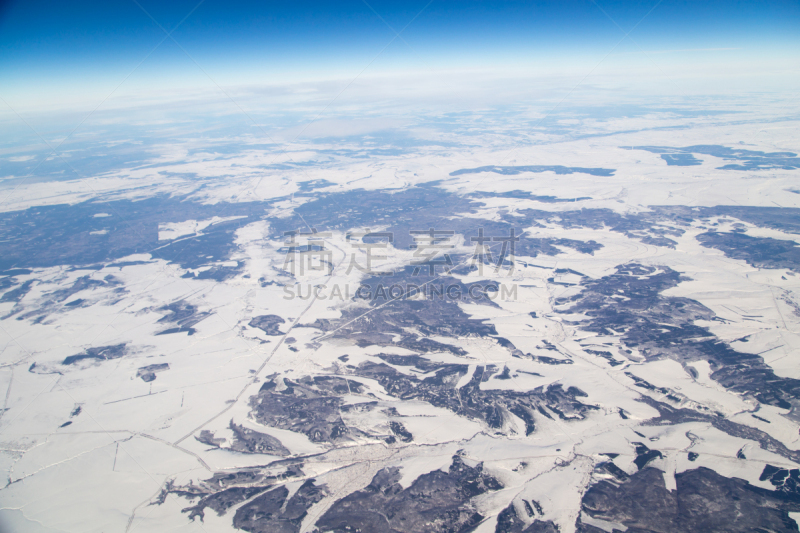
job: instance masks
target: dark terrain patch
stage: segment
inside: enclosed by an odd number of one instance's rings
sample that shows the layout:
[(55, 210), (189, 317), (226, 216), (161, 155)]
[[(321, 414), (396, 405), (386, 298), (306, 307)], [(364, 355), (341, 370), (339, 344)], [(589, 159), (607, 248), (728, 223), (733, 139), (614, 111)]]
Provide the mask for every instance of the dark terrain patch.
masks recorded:
[[(539, 238), (521, 232), (520, 228), (530, 224), (523, 218), (507, 217), (502, 222), (459, 215), (476, 213), (483, 204), (473, 197), (463, 197), (437, 187), (440, 182), (430, 182), (400, 191), (386, 191), (356, 190), (326, 194), (322, 193), (315, 199), (295, 208), (295, 214), (289, 217), (271, 220), (275, 238), (285, 239), (286, 232), (295, 231), (307, 232), (309, 226), (322, 231), (339, 230), (346, 231), (356, 228), (388, 226), (388, 231), (393, 234), (393, 246), (399, 249), (410, 249), (415, 243), (410, 232), (432, 228), (452, 231), (467, 238), (478, 237), (481, 227), (487, 237), (510, 236), (510, 230), (514, 228), (520, 240), (517, 244), (520, 250), (528, 250), (533, 257), (538, 253), (556, 255), (562, 252), (553, 243), (577, 248), (579, 241)], [(594, 243), (591, 248), (596, 249), (601, 245)]]
[(691, 154), (662, 154), (661, 157), (666, 162), (668, 166), (697, 166), (702, 164), (702, 161), (697, 159)]
[[(237, 249), (234, 240), (234, 231), (263, 215), (270, 202), (202, 204), (179, 197), (169, 197), (165, 195), (136, 201), (122, 200), (96, 202), (90, 201), (73, 205), (38, 206), (19, 211), (0, 213), (0, 237), (5, 251), (0, 259), (0, 269), (5, 270), (15, 267), (48, 267), (60, 265), (101, 265), (133, 254), (147, 253), (185, 268), (197, 268), (229, 259), (232, 252)], [(158, 241), (158, 226), (163, 223), (208, 219), (213, 217), (246, 216), (246, 218), (214, 224), (205, 229), (202, 235), (168, 242)], [(113, 217), (99, 218), (92, 217), (99, 209), (111, 213)], [(235, 275), (237, 269), (222, 270), (227, 275)], [(90, 232), (107, 230), (107, 234), (97, 235)], [(220, 274), (211, 272), (197, 277), (204, 277)]]
[(403, 442), (413, 442), (413, 435), (405, 427), (402, 423), (395, 421), (390, 421), (389, 424), (390, 430)]
[(800, 247), (795, 241), (777, 239), (765, 237), (754, 237), (738, 232), (725, 233), (721, 232), (708, 232), (696, 236), (703, 247), (719, 249), (728, 257), (739, 260), (743, 260), (752, 266), (758, 268), (781, 269), (788, 269), (800, 273)]
[(156, 378), (156, 373), (164, 371), (169, 370), (169, 363), (161, 363), (159, 364), (153, 364), (138, 368), (136, 375), (146, 382), (153, 382)]
[[(0, 291), (6, 291), (10, 288), (18, 284), (19, 282), (16, 277), (10, 276), (6, 276), (1, 278), (0, 279)], [(3, 301), (0, 297), (0, 302)]]
[(337, 184), (326, 179), (317, 179), (313, 180), (303, 181), (297, 183), (299, 192), (308, 192), (312, 191), (316, 189), (326, 188)]
[(619, 266), (614, 274), (583, 282), (583, 291), (573, 296), (556, 300), (561, 312), (585, 314), (588, 319), (577, 323), (582, 329), (605, 335), (621, 335), (621, 341), (629, 348), (636, 348), (648, 361), (669, 358), (685, 363), (702, 360), (708, 361), (712, 369), (711, 377), (729, 390), (756, 398), (759, 402), (786, 409), (800, 403), (800, 380), (777, 376), (760, 356), (736, 351), (713, 335), (708, 329), (694, 324), (699, 320), (712, 320), (716, 318), (713, 312), (698, 302), (688, 298), (663, 296), (662, 292), (686, 279), (671, 268), (628, 264)]
[(231, 508), (279, 484), (302, 475), (300, 469), (295, 466), (291, 466), (281, 473), (276, 475), (267, 475), (259, 468), (252, 468), (226, 473), (215, 473), (212, 478), (202, 482), (198, 485), (192, 484), (181, 486), (177, 486), (169, 482), (155, 503), (160, 504), (166, 501), (166, 496), (171, 493), (192, 500), (199, 497), (197, 504), (183, 509), (182, 513), (188, 513), (189, 518), (193, 520), (198, 517), (203, 520), (206, 507), (214, 510), (218, 516), (222, 516)]
[(264, 454), (285, 456), (290, 454), (289, 450), (283, 446), (280, 440), (270, 435), (253, 430), (236, 424), (232, 420), (229, 427), (234, 433), (234, 440), (232, 444), (231, 449), (238, 452), (254, 454)]
[(607, 360), (612, 367), (618, 366), (624, 364), (624, 361), (620, 361), (614, 358), (614, 356), (611, 352), (604, 350), (584, 349), (585, 352), (591, 354), (596, 355), (603, 358)]
[[(691, 533), (702, 531), (748, 532), (756, 531), (797, 532), (797, 526), (787, 513), (800, 511), (800, 498), (795, 494), (768, 490), (753, 486), (743, 479), (724, 477), (704, 467), (675, 474), (677, 490), (667, 491), (662, 471), (648, 467), (633, 475), (625, 482), (600, 481), (587, 491), (582, 500), (582, 510), (591, 517), (628, 526), (628, 531)], [(579, 519), (578, 532), (600, 532), (598, 528), (584, 524)]]
[(614, 477), (618, 481), (623, 482), (628, 480), (629, 478), (628, 474), (613, 463), (613, 458), (616, 458), (617, 454), (603, 454), (610, 457), (612, 461), (607, 461), (600, 463), (595, 466), (595, 471), (604, 474), (609, 474)]
[[(237, 248), (234, 239), (236, 229), (264, 216), (271, 202), (201, 204), (179, 197), (161, 196), (138, 201), (123, 200), (40, 207), (0, 214), (0, 239), (4, 244), (4, 254), (0, 261), (0, 271), (21, 272), (28, 270), (14, 267), (46, 267), (60, 265), (94, 265), (98, 268), (132, 254), (147, 253), (187, 269), (206, 269), (198, 274), (186, 273), (191, 278), (223, 280), (239, 274), (242, 267), (223, 267), (218, 264), (229, 259)], [(609, 228), (649, 244), (674, 246), (669, 236), (683, 232), (678, 226), (699, 217), (725, 213), (759, 225), (786, 225), (786, 221), (798, 231), (800, 220), (790, 209), (725, 206), (698, 209), (674, 208), (635, 215), (620, 215), (610, 210), (592, 209), (557, 213), (524, 209), (523, 218), (507, 216), (503, 222), (457, 216), (474, 212), (482, 205), (475, 199), (458, 196), (437, 187), (437, 181), (400, 191), (378, 191), (356, 190), (339, 193), (314, 192), (316, 199), (296, 207), (296, 214), (285, 219), (270, 219), (276, 238), (282, 238), (285, 231), (308, 228), (303, 220), (321, 231), (386, 226), (394, 233), (396, 247), (407, 250), (413, 241), (408, 231), (433, 227), (453, 230), (460, 235), (475, 236), (479, 227), (484, 227), (486, 235), (506, 236), (510, 229), (536, 225), (536, 220), (547, 220), (565, 227)], [(199, 235), (167, 242), (158, 240), (158, 224), (194, 219), (201, 220), (213, 217), (243, 216), (247, 217), (211, 225)], [(545, 239), (523, 234), (518, 246), (529, 253), (561, 254), (557, 246), (569, 246), (579, 250), (589, 249), (567, 240)], [(114, 215), (107, 218), (92, 217), (100, 208)], [(778, 157), (784, 163), (798, 159), (788, 154)], [(559, 201), (547, 196), (538, 196), (539, 201)], [(105, 230), (109, 233), (92, 236), (92, 231)], [(611, 169), (582, 169), (607, 173)]]
[[(455, 278), (442, 276), (431, 283), (445, 288), (440, 295), (432, 293), (429, 287), (424, 294), (424, 299), (407, 299), (410, 285), (420, 286), (431, 278), (413, 276), (414, 267), (407, 267), (403, 272), (392, 278), (372, 277), (362, 282), (362, 286), (370, 287), (377, 294), (378, 286), (385, 283), (388, 287), (396, 285), (405, 291), (401, 297), (387, 304), (389, 297), (357, 300), (367, 305), (353, 305), (343, 308), (339, 319), (318, 319), (313, 323), (302, 326), (318, 328), (332, 336), (354, 342), (361, 347), (372, 345), (385, 346), (396, 346), (420, 353), (446, 351), (458, 355), (466, 355), (462, 349), (452, 345), (432, 340), (429, 336), (466, 337), (489, 337), (497, 334), (495, 327), (481, 320), (471, 318), (459, 307), (459, 301), (489, 305), (494, 305), (481, 289), (480, 293), (485, 295), (472, 299), (470, 291), (474, 286), (481, 288), (479, 283), (465, 284)], [(463, 297), (458, 301), (446, 296), (447, 287), (456, 287)]]
[(517, 256), (534, 258), (540, 255), (554, 256), (563, 253), (558, 247), (566, 247), (587, 255), (593, 255), (595, 251), (602, 249), (602, 245), (593, 240), (585, 241), (563, 238), (535, 238), (527, 237), (521, 239), (515, 248), (515, 252)]
[[(438, 182), (432, 182), (398, 192), (356, 190), (340, 193), (325, 194), (296, 208), (297, 215), (273, 221), (278, 237), (283, 238), (283, 232), (301, 228), (308, 231), (304, 220), (321, 231), (333, 229), (348, 230), (354, 228), (387, 225), (394, 236), (394, 246), (400, 249), (407, 249), (414, 243), (408, 231), (432, 227), (450, 230), (467, 237), (476, 237), (479, 228), (483, 228), (486, 236), (508, 236), (510, 228), (516, 228), (520, 240), (517, 244), (517, 255), (535, 256), (539, 254), (554, 255), (561, 253), (557, 246), (567, 246), (587, 254), (601, 246), (597, 243), (580, 246), (580, 242), (567, 239), (538, 238), (533, 235), (520, 233), (520, 228), (540, 225), (540, 221), (566, 228), (609, 229), (648, 244), (673, 247), (676, 242), (670, 237), (681, 236), (691, 222), (719, 216), (730, 216), (759, 226), (800, 232), (800, 209), (786, 208), (723, 206), (696, 208), (677, 206), (654, 206), (648, 211), (623, 215), (609, 209), (585, 209), (557, 212), (532, 209), (521, 209), (499, 221), (453, 216), (461, 214), (474, 214), (481, 205), (479, 198), (498, 195), (525, 196), (530, 193), (515, 191), (507, 193), (476, 193), (465, 198), (438, 188)], [(572, 201), (578, 199), (563, 199), (531, 195), (530, 198), (546, 202)]]
[[(608, 229), (644, 243), (658, 246), (673, 247), (677, 243), (670, 237), (678, 237), (684, 234), (687, 227), (693, 222), (710, 220), (717, 217), (731, 217), (758, 226), (793, 233), (800, 233), (800, 208), (788, 208), (748, 206), (722, 206), (693, 208), (681, 206), (651, 206), (649, 211), (623, 215), (608, 209), (584, 209), (572, 211), (554, 212), (531, 209), (518, 209), (513, 216), (507, 215), (504, 220), (522, 227), (541, 225), (540, 222), (557, 225), (566, 229), (579, 228), (586, 228), (598, 230)], [(525, 241), (521, 240), (517, 247), (524, 249)]]
[(396, 533), (456, 533), (469, 531), (482, 521), (483, 517), (470, 503), (471, 499), (484, 493), (501, 489), (502, 485), (496, 479), (484, 472), (482, 462), (471, 468), (457, 454), (447, 472), (437, 470), (418, 477), (409, 487), (404, 489), (399, 483), (401, 475), (398, 467), (385, 468), (376, 474), (368, 486), (337, 501), (315, 524), (321, 532), (348, 533), (354, 531)]
[(273, 380), (263, 384), (258, 394), (250, 398), (251, 416), (260, 423), (267, 426), (303, 433), (313, 442), (331, 442), (349, 438), (352, 429), (348, 428), (341, 418), (341, 409), (343, 404), (342, 395), (350, 393), (363, 391), (363, 385), (357, 382), (335, 377), (319, 376), (314, 378), (305, 377), (295, 382), (286, 378), (282, 378), (283, 390), (276, 391), (279, 381)]
[[(765, 450), (782, 456), (793, 462), (800, 464), (800, 451), (790, 450), (785, 445), (762, 430), (731, 421), (722, 416), (715, 413), (701, 412), (690, 409), (674, 407), (645, 396), (637, 399), (658, 410), (659, 416), (645, 421), (643, 425), (650, 426), (675, 425), (688, 422), (704, 422), (729, 435), (759, 443), (760, 447)], [(692, 456), (697, 457), (696, 453), (689, 452), (690, 461)]]
[(0, 272), (0, 275), (5, 276), (13, 276), (28, 275), (32, 273), (32, 270), (23, 268), (16, 268), (12, 269), (6, 270)]
[[(635, 386), (648, 390), (658, 392), (665, 395), (670, 399), (678, 403), (680, 400), (671, 389), (664, 387), (658, 387), (632, 373), (626, 371), (624, 374), (633, 380)], [(686, 368), (692, 368), (691, 366)]]
[(487, 166), (470, 169), (462, 169), (451, 172), (449, 176), (486, 172), (491, 172), (503, 175), (517, 175), (524, 172), (539, 173), (550, 171), (560, 175), (566, 175), (576, 173), (581, 173), (601, 177), (607, 177), (612, 176), (616, 169), (574, 167), (567, 167), (559, 165), (530, 165), (526, 166)]
[(788, 469), (766, 464), (759, 478), (760, 481), (768, 480), (774, 486), (776, 491), (784, 494), (795, 501), (800, 500), (800, 469)]
[[(234, 434), (230, 448), (225, 448), (237, 452), (251, 454), (259, 454), (285, 456), (289, 455), (290, 451), (283, 446), (279, 439), (267, 434), (259, 432), (235, 423), (231, 419), (229, 427)], [(226, 439), (216, 437), (214, 432), (207, 430), (202, 430), (199, 435), (195, 436), (195, 439), (200, 442), (213, 447), (222, 449), (222, 445), (226, 443)]]
[(172, 325), (173, 327), (157, 332), (156, 335), (162, 335), (185, 332), (189, 335), (193, 335), (196, 331), (193, 326), (210, 316), (212, 312), (199, 312), (197, 307), (182, 300), (158, 308), (157, 311), (166, 313), (158, 322)]
[[(513, 215), (505, 214), (501, 222), (458, 215), (475, 214), (481, 206), (479, 196), (516, 195), (517, 191), (506, 193), (479, 192), (474, 195), (462, 197), (437, 187), (439, 182), (430, 182), (406, 190), (393, 192), (358, 190), (325, 194), (296, 208), (296, 215), (272, 221), (277, 237), (282, 238), (285, 231), (302, 229), (307, 232), (306, 222), (321, 231), (334, 229), (345, 230), (364, 227), (387, 226), (394, 236), (394, 247), (407, 250), (413, 243), (409, 231), (427, 228), (446, 229), (468, 237), (475, 237), (481, 227), (487, 236), (507, 236), (513, 227), (521, 239), (517, 244), (517, 256), (556, 255), (562, 252), (555, 246), (568, 246), (586, 254), (600, 247), (597, 243), (581, 246), (567, 239), (538, 238), (531, 234), (522, 234), (520, 228), (541, 226), (540, 221), (566, 228), (608, 229), (650, 245), (674, 247), (675, 242), (671, 237), (681, 236), (692, 222), (720, 216), (730, 216), (759, 226), (800, 233), (800, 209), (750, 206), (722, 206), (697, 208), (681, 206), (652, 206), (649, 211), (624, 215), (608, 209), (586, 209), (556, 212), (532, 209), (517, 209)], [(558, 202), (563, 199), (531, 195), (532, 199), (547, 202)], [(519, 192), (520, 197), (529, 193)]]
[(499, 429), (515, 415), (524, 422), (526, 436), (535, 431), (535, 419), (538, 413), (551, 417), (551, 412), (563, 420), (584, 419), (586, 415), (598, 407), (581, 403), (578, 399), (587, 395), (575, 387), (563, 388), (561, 384), (553, 384), (546, 387), (541, 386), (529, 391), (522, 392), (507, 390), (482, 390), (479, 385), (488, 379), (492, 369), (481, 366), (477, 367), (469, 382), (459, 388), (455, 387), (469, 370), (469, 365), (437, 364), (417, 356), (385, 356), (381, 356), (388, 364), (413, 365), (425, 372), (434, 374), (423, 379), (401, 373), (385, 363), (364, 362), (354, 371), (357, 375), (374, 379), (391, 395), (401, 400), (420, 400), (451, 411), (461, 416), (482, 421), (492, 428)]
[(205, 508), (209, 508), (216, 512), (217, 516), (222, 516), (232, 507), (240, 503), (249, 499), (258, 494), (268, 490), (269, 487), (255, 486), (250, 487), (235, 487), (229, 488), (202, 498), (197, 505), (189, 508), (183, 509), (182, 512), (189, 513), (188, 518), (193, 520), (197, 517), (204, 520)]
[(529, 191), (517, 190), (511, 190), (513, 191), (501, 192), (491, 192), (481, 191), (472, 193), (468, 196), (476, 198), (507, 198), (528, 199), (544, 203), (561, 203), (574, 202), (593, 199), (590, 197), (563, 198), (546, 195), (536, 195)]
[(261, 315), (253, 318), (248, 324), (251, 327), (261, 329), (266, 335), (273, 336), (279, 336), (284, 334), (279, 329), (279, 325), (285, 323), (285, 320), (281, 317), (277, 315)]
[(624, 235), (629, 238), (638, 240), (645, 244), (668, 247), (674, 247), (677, 242), (669, 237), (682, 235), (685, 231), (681, 226), (689, 221), (676, 220), (672, 213), (657, 210), (635, 214), (620, 214), (609, 209), (588, 208), (574, 211), (553, 212), (533, 209), (520, 209), (514, 212), (514, 216), (508, 215), (504, 219), (523, 227), (532, 226), (541, 226), (540, 221), (559, 226), (566, 229), (583, 228), (598, 230), (610, 230)]
[(656, 450), (650, 450), (647, 446), (640, 442), (634, 442), (636, 457), (633, 461), (639, 471), (652, 461), (658, 458), (664, 458), (660, 451)]
[(738, 162), (724, 165), (718, 169), (747, 171), (773, 169), (791, 170), (800, 168), (800, 160), (794, 152), (766, 152), (727, 147), (719, 145), (695, 145), (681, 148), (673, 147), (640, 146), (621, 148), (632, 150), (642, 150), (657, 154), (662, 154), (662, 158), (670, 162), (664, 155), (678, 158), (683, 155), (701, 154)]
[(4, 293), (0, 298), (0, 302), (13, 302), (17, 303), (26, 296), (32, 287), (35, 280), (27, 280), (21, 284), (17, 287)]
[(234, 516), (233, 523), (234, 527), (251, 533), (297, 533), (310, 507), (323, 499), (327, 495), (325, 486), (315, 486), (315, 480), (309, 478), (290, 498), (288, 489), (284, 486), (277, 487), (255, 498), (238, 509)]
[(205, 429), (200, 431), (199, 435), (195, 436), (196, 440), (202, 443), (210, 446), (219, 448), (223, 444), (226, 442), (226, 438), (216, 438), (214, 432)]
[(399, 191), (372, 191), (360, 189), (349, 191), (324, 194), (295, 208), (292, 217), (271, 220), (271, 227), (275, 232), (274, 236), (283, 240), (286, 232), (300, 230), (307, 233), (309, 226), (320, 231), (347, 230), (358, 228), (388, 226), (394, 237), (394, 246), (400, 249), (408, 249), (414, 242), (409, 232), (433, 227), (438, 229), (455, 230), (454, 225), (468, 225), (475, 230), (483, 224), (483, 220), (462, 221), (456, 220), (445, 223), (446, 218), (458, 213), (472, 211), (476, 203), (438, 188), (435, 182)]
[(721, 216), (735, 218), (760, 227), (770, 228), (789, 233), (800, 233), (800, 208), (791, 208), (748, 206), (715, 206), (717, 207), (696, 208), (692, 209), (696, 214), (704, 217)]
[[(558, 533), (559, 529), (557, 525), (551, 521), (544, 521), (536, 519), (532, 523), (528, 524), (519, 517), (513, 504), (511, 504), (499, 513), (495, 533)], [(533, 511), (528, 503), (523, 500), (529, 515), (533, 517)]]
[(108, 360), (123, 357), (127, 352), (127, 345), (123, 342), (122, 344), (88, 348), (82, 353), (66, 357), (61, 364), (66, 365), (70, 365), (82, 360), (88, 359), (103, 360)]
[[(379, 355), (386, 363), (364, 362), (350, 370), (354, 376), (374, 379), (392, 396), (402, 401), (420, 400), (473, 420), (479, 420), (495, 430), (500, 430), (516, 416), (524, 423), (524, 432), (528, 435), (534, 432), (536, 416), (557, 417), (565, 421), (582, 419), (598, 407), (579, 401), (587, 395), (575, 387), (564, 388), (560, 383), (537, 387), (533, 391), (484, 390), (479, 387), (499, 370), (495, 367), (478, 367), (468, 382), (460, 388), (455, 387), (469, 370), (469, 365), (436, 363), (417, 355), (405, 356)], [(361, 431), (347, 426), (342, 417), (343, 412), (352, 410), (375, 409), (377, 401), (344, 405), (343, 396), (351, 394), (365, 394), (368, 390), (356, 380), (335, 376), (302, 377), (299, 381), (278, 378), (264, 383), (258, 394), (250, 399), (251, 416), (263, 425), (303, 433), (313, 442), (329, 442), (348, 441), (357, 436), (364, 436)], [(399, 421), (388, 419), (389, 435), (371, 435), (392, 444), (397, 441), (412, 442), (413, 436)], [(388, 364), (415, 367), (428, 375), (423, 378), (399, 372)], [(397, 412), (386, 411), (389, 417), (395, 417)]]
[(21, 306), (16, 306), (5, 318), (19, 313), (18, 320), (33, 319), (35, 324), (42, 321), (51, 313), (55, 311), (83, 307), (89, 305), (84, 299), (77, 299), (67, 303), (63, 303), (78, 292), (100, 289), (106, 289), (117, 298), (120, 298), (127, 292), (122, 281), (114, 275), (109, 274), (100, 280), (87, 275), (77, 278), (70, 286), (45, 293), (41, 300), (37, 302), (36, 307), (28, 310)]
[(54, 291), (48, 294), (48, 299), (55, 303), (60, 303), (65, 301), (77, 293), (82, 291), (96, 289), (114, 289), (117, 294), (121, 294), (126, 291), (123, 287), (124, 283), (114, 275), (108, 274), (102, 279), (94, 279), (89, 276), (82, 276), (75, 280), (71, 286), (66, 288)]

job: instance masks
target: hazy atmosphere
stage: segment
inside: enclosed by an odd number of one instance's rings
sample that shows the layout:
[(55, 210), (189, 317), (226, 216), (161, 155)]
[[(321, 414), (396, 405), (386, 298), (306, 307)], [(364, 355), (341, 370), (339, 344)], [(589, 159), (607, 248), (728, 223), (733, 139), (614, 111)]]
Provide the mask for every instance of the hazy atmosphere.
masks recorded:
[(800, 532), (800, 5), (796, 2), (571, 1), (559, 2), (289, 2), (123, 0), (59, 2), (0, 2), (0, 504), (0, 533), (124, 532), (375, 533)]

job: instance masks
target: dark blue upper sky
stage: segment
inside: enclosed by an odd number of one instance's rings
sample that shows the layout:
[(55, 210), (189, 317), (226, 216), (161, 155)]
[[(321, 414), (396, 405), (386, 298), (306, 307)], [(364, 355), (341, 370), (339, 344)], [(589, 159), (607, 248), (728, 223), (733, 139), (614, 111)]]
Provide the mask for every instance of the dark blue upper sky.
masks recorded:
[[(0, 9), (0, 95), (35, 86), (38, 91), (47, 86), (79, 87), (83, 80), (119, 81), (147, 56), (135, 76), (139, 82), (196, 75), (200, 67), (220, 79), (261, 82), (291, 73), (307, 78), (357, 74), (378, 56), (369, 69), (380, 71), (470, 67), (569, 62), (591, 64), (609, 54), (722, 53), (728, 61), (777, 54), (797, 55), (800, 30), (800, 3), (796, 1), (721, 1), (651, 0), (647, 1), (567, 0), (550, 2), (421, 0), (392, 1), (367, 0), (257, 2), (242, 0), (172, 0), (122, 0), (86, 1), (23, 0), (3, 3)], [(183, 20), (169, 40), (159, 25), (170, 31)], [(395, 30), (403, 34), (390, 45)], [(614, 47), (631, 29), (630, 38)]]

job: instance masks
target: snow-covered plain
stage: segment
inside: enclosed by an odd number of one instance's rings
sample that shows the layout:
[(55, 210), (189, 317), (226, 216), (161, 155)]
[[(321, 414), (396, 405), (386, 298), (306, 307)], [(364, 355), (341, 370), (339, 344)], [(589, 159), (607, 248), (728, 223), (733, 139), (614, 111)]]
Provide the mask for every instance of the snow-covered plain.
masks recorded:
[[(158, 146), (148, 163), (65, 180), (32, 182), (8, 180), (0, 206), (10, 227), (17, 212), (50, 206), (77, 209), (71, 254), (45, 253), (46, 237), (16, 240), (0, 284), (0, 391), (4, 404), (0, 420), (0, 522), (15, 531), (236, 531), (233, 516), (256, 500), (256, 491), (220, 512), (207, 506), (201, 519), (183, 511), (222, 488), (210, 489), (212, 478), (244, 471), (278, 477), (262, 486), (286, 486), (290, 498), (308, 479), (325, 489), (292, 524), (293, 531), (328, 531), (325, 520), (341, 499), (368, 486), (382, 469), (399, 468), (399, 488), (409, 491), (420, 476), (448, 469), (456, 456), (471, 468), (479, 465), (500, 484), (462, 504), (480, 515), (475, 531), (501, 531), (497, 516), (510, 507), (524, 524), (551, 522), (565, 533), (589, 525), (610, 531), (616, 522), (589, 514), (582, 498), (595, 483), (613, 478), (601, 465), (610, 461), (629, 477), (638, 474), (642, 448), (658, 451), (645, 464), (662, 472), (665, 488), (674, 492), (681, 473), (702, 467), (770, 491), (776, 487), (761, 475), (767, 465), (790, 470), (800, 468), (800, 395), (781, 402), (764, 400), (765, 390), (738, 386), (719, 377), (720, 361), (692, 355), (683, 346), (700, 338), (755, 357), (791, 388), (800, 377), (800, 260), (794, 255), (800, 224), (770, 223), (779, 215), (798, 222), (797, 167), (720, 168), (739, 161), (695, 151), (699, 164), (681, 167), (642, 147), (721, 147), (770, 153), (800, 150), (799, 122), (784, 120), (771, 108), (746, 116), (660, 113), (656, 108), (650, 115), (599, 120), (580, 116), (567, 134), (531, 129), (522, 143), (514, 138), (523, 126), (511, 122), (493, 144), (455, 128), (433, 132), (403, 121), (403, 138), (418, 138), (407, 149), (363, 136), (288, 143), (281, 147), (258, 148), (252, 139), (222, 139)], [(518, 248), (502, 268), (437, 270), (452, 283), (497, 283), (515, 290), (511, 296), (453, 303), (451, 322), (491, 325), (493, 334), (436, 326), (421, 310), (415, 325), (391, 323), (392, 300), (373, 304), (353, 297), (371, 275), (349, 265), (354, 256), (363, 263), (365, 251), (355, 251), (350, 231), (427, 230), (434, 209), (442, 230), (460, 227), (447, 250), (457, 265), (468, 263), (475, 248), (469, 239), (481, 227), (504, 223), (548, 249)], [(677, 281), (657, 291), (642, 313), (661, 305), (676, 312), (646, 331), (676, 332), (677, 303), (694, 311), (680, 326), (701, 328), (677, 347), (664, 340), (633, 339), (628, 331), (600, 325), (592, 293), (631, 302), (628, 289), (603, 290), (632, 263), (649, 270), (642, 280), (676, 272)], [(320, 376), (344, 382), (348, 391), (333, 394), (346, 437), (324, 439), (284, 418), (259, 415), (259, 408), (289, 389), (319, 391)], [(520, 412), (497, 400), (500, 422), (480, 412), (492, 398), (517, 398), (557, 390), (571, 395), (573, 413), (540, 398), (532, 432)], [(701, 241), (709, 232), (744, 239), (771, 239), (789, 244), (778, 267), (774, 250), (761, 257)], [(428, 395), (401, 394), (369, 368), (378, 365), (419, 389), (442, 368), (459, 369)], [(286, 228), (322, 236), (300, 235), (296, 245), (319, 243), (329, 254), (316, 270), (293, 263)], [(373, 269), (401, 271), (417, 257), (397, 239), (377, 252)], [(237, 430), (270, 437), (273, 451), (237, 449)], [(163, 198), (175, 202), (140, 221), (128, 207)], [(776, 208), (762, 215), (697, 211), (718, 206)], [(668, 420), (656, 405), (696, 413)], [(613, 217), (646, 222), (646, 228), (624, 229)], [(80, 257), (84, 246), (94, 254), (84, 265), (60, 257)], [(407, 199), (418, 191), (432, 191), (426, 205)], [(561, 165), (573, 172), (518, 168)], [(391, 355), (426, 359), (415, 366)], [(270, 326), (258, 326), (255, 317), (272, 317)], [(222, 141), (238, 150), (215, 151)], [(150, 380), (145, 369), (163, 364)], [(576, 222), (575, 212), (597, 220)], [(259, 481), (244, 481), (233, 486), (255, 487)], [(124, 229), (130, 241), (113, 240)], [(611, 169), (605, 176), (584, 169)], [(421, 338), (437, 343), (422, 350)], [(297, 474), (280, 477), (291, 466)]]

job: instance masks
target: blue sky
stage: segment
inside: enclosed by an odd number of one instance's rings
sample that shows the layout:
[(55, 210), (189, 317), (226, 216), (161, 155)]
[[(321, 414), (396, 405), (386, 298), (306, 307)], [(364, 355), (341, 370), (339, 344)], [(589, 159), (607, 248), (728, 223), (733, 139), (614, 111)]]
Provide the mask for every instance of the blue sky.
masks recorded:
[[(576, 77), (600, 64), (602, 70), (637, 73), (647, 68), (676, 72), (687, 64), (701, 71), (705, 66), (745, 71), (771, 61), (776, 66), (798, 59), (800, 1), (648, 1), (568, 0), (557, 2), (414, 0), (395, 2), (372, 0), (254, 2), (242, 0), (170, 0), (139, 0), (75, 1), (27, 0), (4, 2), (0, 8), (0, 95), (15, 100), (30, 95), (43, 99), (94, 90), (100, 95), (124, 81), (129, 90), (187, 87), (213, 81), (222, 85), (274, 83), (294, 79), (351, 78), (362, 73), (413, 73), (446, 69), (519, 68), (572, 68)], [(169, 39), (162, 28), (173, 32)]]

